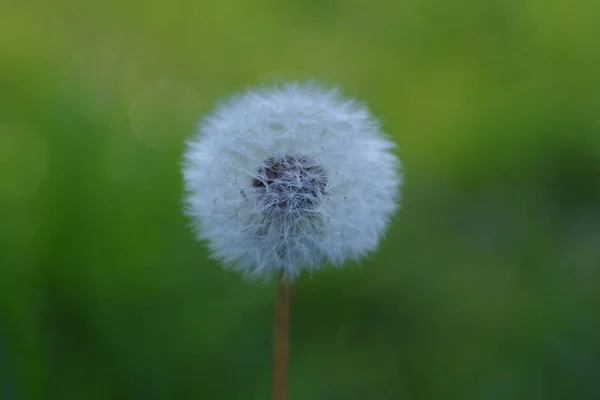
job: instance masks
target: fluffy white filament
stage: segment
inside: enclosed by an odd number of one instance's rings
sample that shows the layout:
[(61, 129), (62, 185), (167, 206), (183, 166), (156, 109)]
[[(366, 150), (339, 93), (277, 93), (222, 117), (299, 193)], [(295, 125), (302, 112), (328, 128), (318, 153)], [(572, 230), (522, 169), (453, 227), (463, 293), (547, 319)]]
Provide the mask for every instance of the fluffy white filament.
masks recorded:
[(214, 257), (222, 261), (226, 267), (243, 272), (248, 276), (268, 277), (281, 270), (289, 279), (297, 276), (301, 271), (319, 268), (325, 263), (341, 264), (348, 259), (357, 259), (375, 249), (398, 205), (402, 180), (399, 161), (393, 153), (395, 145), (380, 130), (379, 124), (362, 104), (341, 97), (337, 90), (324, 89), (312, 84), (287, 84), (283, 86), (250, 90), (221, 104), (200, 122), (198, 134), (187, 142), (183, 170), (186, 192), (186, 213), (191, 217), (199, 239), (206, 241)]

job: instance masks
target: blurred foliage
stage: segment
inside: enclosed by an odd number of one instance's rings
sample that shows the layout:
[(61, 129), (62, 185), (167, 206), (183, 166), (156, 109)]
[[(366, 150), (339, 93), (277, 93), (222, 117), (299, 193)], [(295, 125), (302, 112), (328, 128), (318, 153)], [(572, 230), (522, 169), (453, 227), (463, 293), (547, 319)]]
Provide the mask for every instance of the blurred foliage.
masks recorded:
[(0, 399), (268, 399), (273, 286), (251, 285), (209, 261), (204, 246), (195, 242), (181, 211), (180, 154), (199, 117), (221, 98), (244, 87), (275, 80), (316, 78), (368, 103), (397, 141), (406, 176), (403, 206), (380, 250), (358, 268), (327, 270), (302, 278), (294, 285), (291, 382), (293, 399), (599, 399), (600, 391), (600, 13), (597, 0), (445, 0), (145, 1), (4, 0), (0, 5)]

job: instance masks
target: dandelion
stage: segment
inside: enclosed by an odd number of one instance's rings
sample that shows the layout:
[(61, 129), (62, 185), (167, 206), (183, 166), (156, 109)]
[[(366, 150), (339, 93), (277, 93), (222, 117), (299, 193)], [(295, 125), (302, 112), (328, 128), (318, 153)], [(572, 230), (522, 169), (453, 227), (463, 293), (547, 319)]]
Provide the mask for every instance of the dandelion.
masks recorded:
[(379, 123), (361, 103), (343, 98), (337, 89), (326, 89), (313, 84), (290, 84), (282, 86), (249, 90), (222, 103), (200, 122), (198, 134), (187, 142), (183, 171), (186, 193), (186, 210), (200, 239), (206, 242), (213, 257), (221, 261), (226, 268), (242, 272), (246, 277), (268, 279), (278, 275), (278, 299), (276, 307), (273, 370), (273, 399), (287, 399), (287, 372), (290, 282), (303, 271), (313, 271), (327, 264), (341, 265), (348, 260), (356, 260), (375, 250), (399, 204), (401, 182), (400, 163), (393, 152), (395, 145), (381, 130)]

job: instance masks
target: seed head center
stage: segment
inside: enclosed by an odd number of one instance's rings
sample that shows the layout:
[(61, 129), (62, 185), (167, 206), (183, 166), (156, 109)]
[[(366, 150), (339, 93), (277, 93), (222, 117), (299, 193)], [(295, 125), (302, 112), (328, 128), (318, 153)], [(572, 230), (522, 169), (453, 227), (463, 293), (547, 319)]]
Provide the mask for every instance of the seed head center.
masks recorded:
[(296, 212), (310, 212), (318, 206), (325, 191), (327, 180), (325, 170), (314, 160), (305, 156), (286, 155), (278, 158), (273, 157), (264, 161), (252, 182), (252, 186), (259, 197), (261, 208), (271, 211)]

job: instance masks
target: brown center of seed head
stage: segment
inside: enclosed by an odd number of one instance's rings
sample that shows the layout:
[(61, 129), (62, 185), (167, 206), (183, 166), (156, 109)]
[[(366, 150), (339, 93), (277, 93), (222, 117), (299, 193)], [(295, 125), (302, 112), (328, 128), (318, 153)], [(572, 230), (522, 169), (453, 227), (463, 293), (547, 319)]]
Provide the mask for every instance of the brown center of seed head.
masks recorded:
[(286, 155), (278, 158), (272, 157), (264, 161), (257, 173), (257, 177), (252, 180), (252, 186), (259, 197), (261, 205), (267, 210), (274, 210), (288, 212), (312, 211), (318, 206), (327, 184), (327, 177), (324, 169), (314, 160), (305, 156)]

